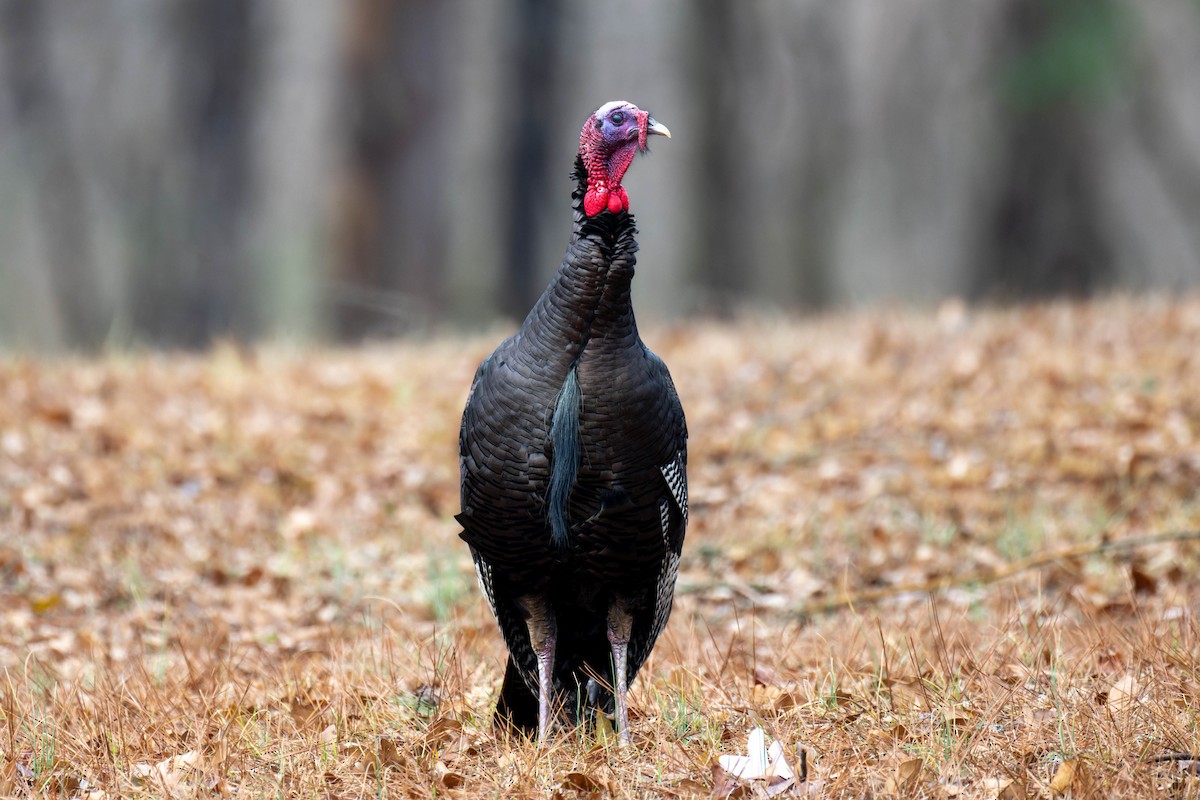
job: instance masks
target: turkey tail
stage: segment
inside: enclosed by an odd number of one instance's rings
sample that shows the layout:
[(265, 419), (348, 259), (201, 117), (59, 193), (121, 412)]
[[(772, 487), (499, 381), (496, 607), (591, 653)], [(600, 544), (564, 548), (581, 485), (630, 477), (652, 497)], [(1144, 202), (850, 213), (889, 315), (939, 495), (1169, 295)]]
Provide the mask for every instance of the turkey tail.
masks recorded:
[(531, 736), (538, 730), (538, 700), (525, 683), (518, 668), (510, 654), (508, 661), (499, 699), (496, 707), (492, 725), (498, 730), (506, 730)]
[(548, 494), (548, 514), (551, 527), (551, 538), (554, 544), (562, 550), (568, 546), (569, 525), (568, 518), (570, 496), (578, 473), (580, 457), (579, 433), (580, 427), (580, 391), (575, 366), (571, 367), (559, 392), (552, 420), (551, 439), (553, 450), (552, 466)]

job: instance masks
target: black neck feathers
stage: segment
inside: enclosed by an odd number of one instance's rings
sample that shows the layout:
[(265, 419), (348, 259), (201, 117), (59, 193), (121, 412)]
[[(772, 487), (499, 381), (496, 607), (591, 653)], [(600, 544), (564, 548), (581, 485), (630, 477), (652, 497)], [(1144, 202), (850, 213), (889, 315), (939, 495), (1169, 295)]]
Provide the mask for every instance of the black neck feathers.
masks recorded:
[(635, 236), (637, 232), (634, 215), (625, 211), (614, 213), (603, 211), (592, 217), (587, 217), (583, 210), (583, 199), (587, 186), (587, 174), (581, 157), (577, 156), (573, 173), (576, 185), (572, 195), (572, 204), (574, 212), (574, 226), (573, 239), (587, 238), (595, 242), (601, 251), (606, 269), (628, 270), (632, 278), (637, 246)]
[(586, 176), (581, 159), (577, 158), (574, 176), (577, 184), (573, 196), (573, 232), (559, 270), (529, 314), (522, 329), (541, 356), (565, 369), (576, 362), (590, 341), (599, 337), (615, 342), (628, 340), (637, 336), (629, 292), (636, 262), (637, 242), (634, 216), (624, 211), (614, 214), (605, 210), (590, 218), (583, 211), (583, 196), (586, 189)]

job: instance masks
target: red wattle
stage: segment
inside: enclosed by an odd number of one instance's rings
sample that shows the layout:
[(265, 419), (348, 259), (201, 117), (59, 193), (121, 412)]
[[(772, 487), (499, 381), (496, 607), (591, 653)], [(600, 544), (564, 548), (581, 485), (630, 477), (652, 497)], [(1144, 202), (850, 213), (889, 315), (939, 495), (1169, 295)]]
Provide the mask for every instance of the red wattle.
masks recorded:
[(583, 206), (584, 205), (585, 216), (591, 217), (596, 215), (607, 208), (609, 204), (609, 191), (605, 188), (599, 190), (595, 187), (588, 187), (585, 193)]
[(606, 209), (613, 214), (629, 210), (629, 198), (623, 187), (617, 186), (611, 189), (600, 183), (590, 186), (586, 189), (583, 204), (586, 217), (593, 217)]
[[(612, 194), (619, 198), (621, 206), (619, 210), (629, 211), (630, 205), (629, 199), (627, 194), (623, 187), (617, 187)], [(611, 200), (610, 198), (609, 208), (612, 213), (617, 213), (617, 209), (613, 209)]]

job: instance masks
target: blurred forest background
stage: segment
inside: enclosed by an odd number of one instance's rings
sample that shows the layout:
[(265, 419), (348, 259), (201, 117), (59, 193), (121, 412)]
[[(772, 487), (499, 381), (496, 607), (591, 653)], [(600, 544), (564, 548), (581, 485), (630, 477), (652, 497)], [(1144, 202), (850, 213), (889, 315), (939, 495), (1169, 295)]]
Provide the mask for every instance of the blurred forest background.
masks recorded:
[(570, 169), (580, 123), (601, 102), (621, 97), (650, 110), (674, 132), (626, 180), (643, 228), (637, 301), (644, 317), (928, 301), (952, 294), (985, 301), (1086, 293), (1114, 288), (1175, 290), (1200, 283), (1200, 2), (1193, 0), (796, 0), (792, 2), (484, 0), (0, 0), (0, 347), (11, 350), (140, 345), (201, 346), (218, 337), (349, 341), (520, 317), (562, 255), (569, 227)]

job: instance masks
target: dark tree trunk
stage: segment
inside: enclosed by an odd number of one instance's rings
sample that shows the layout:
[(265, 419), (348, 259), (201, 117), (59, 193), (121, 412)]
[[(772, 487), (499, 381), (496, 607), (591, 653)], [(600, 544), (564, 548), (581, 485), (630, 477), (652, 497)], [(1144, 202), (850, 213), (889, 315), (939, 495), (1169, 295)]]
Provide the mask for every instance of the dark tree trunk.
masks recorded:
[(103, 341), (111, 319), (101, 302), (90, 239), (83, 180), (77, 158), (64, 132), (67, 128), (63, 97), (55, 81), (48, 49), (51, 32), (47, 25), (45, 4), (34, 2), (7, 2), (0, 5), (0, 35), (3, 41), (4, 65), (17, 123), (26, 136), (16, 145), (22, 148), (37, 196), (37, 219), (51, 277), (51, 286), (59, 308), (61, 344), (71, 347), (93, 346)]
[(445, 53), (441, 52), (445, 5), (437, 1), (357, 0), (348, 12), (349, 32), (342, 57), (346, 91), (345, 156), (334, 199), (335, 325), (340, 337), (353, 340), (372, 335), (397, 332), (427, 323), (442, 305), (442, 273), (446, 248), (445, 183), (442, 171), (446, 136), (441, 123), (445, 116)]
[(693, 195), (701, 199), (695, 205), (697, 218), (694, 273), (701, 286), (703, 310), (728, 314), (746, 293), (748, 275), (740, 233), (737, 185), (739, 165), (737, 160), (737, 122), (739, 118), (738, 91), (739, 79), (733, 41), (736, 37), (737, 17), (741, 12), (737, 6), (720, 0), (704, 0), (694, 5), (697, 23), (697, 35), (690, 51), (691, 68), (704, 117), (697, 133), (699, 139), (697, 180), (703, 183)]
[(1104, 40), (1104, 28), (1090, 30), (1099, 60), (1089, 71), (1068, 72), (1069, 62), (1055, 62), (1048, 56), (1057, 45), (1054, 36), (1079, 36), (1082, 26), (1096, 24), (1096, 15), (1117, 13), (1111, 1), (1067, 0), (1049, 5), (1039, 0), (1015, 0), (1009, 8), (1006, 47), (1012, 55), (1002, 71), (1002, 101), (1007, 105), (1005, 141), (993, 209), (990, 214), (974, 284), (976, 296), (1008, 298), (1087, 294), (1107, 285), (1114, 276), (1113, 253), (1097, 199), (1095, 158), (1100, 157), (1090, 132), (1095, 120), (1091, 104), (1102, 101), (1104, 70), (1116, 69), (1102, 57), (1116, 58)]
[[(154, 338), (188, 346), (200, 346), (229, 331), (249, 336), (254, 331), (253, 308), (245, 290), (250, 287), (244, 225), (250, 187), (249, 139), (255, 93), (253, 3), (245, 0), (189, 0), (179, 8), (177, 41), (181, 43), (180, 125), (190, 159), (186, 215), (177, 248), (179, 304), (165, 314), (152, 310)], [(151, 297), (140, 307), (154, 309)]]
[(509, 316), (521, 319), (541, 293), (541, 266), (538, 262), (541, 214), (532, 214), (520, 198), (536, 198), (546, 190), (550, 161), (550, 135), (555, 132), (552, 123), (557, 88), (558, 44), (562, 38), (562, 9), (560, 0), (516, 0), (516, 10), (511, 19), (514, 50), (512, 58), (514, 97), (510, 108), (520, 111), (507, 123), (512, 135), (507, 148), (508, 176), (507, 229), (508, 233), (506, 271), (500, 309)]
[(151, 153), (129, 153), (129, 165), (111, 178), (131, 200), (121, 211), (132, 227), (130, 281), (132, 325), (137, 335), (168, 346), (203, 347), (217, 337), (233, 333), (248, 339), (258, 332), (245, 232), (252, 178), (250, 139), (255, 99), (254, 3), (246, 0), (185, 0), (165, 10), (163, 33), (170, 43), (173, 102), (167, 118), (172, 139)]

